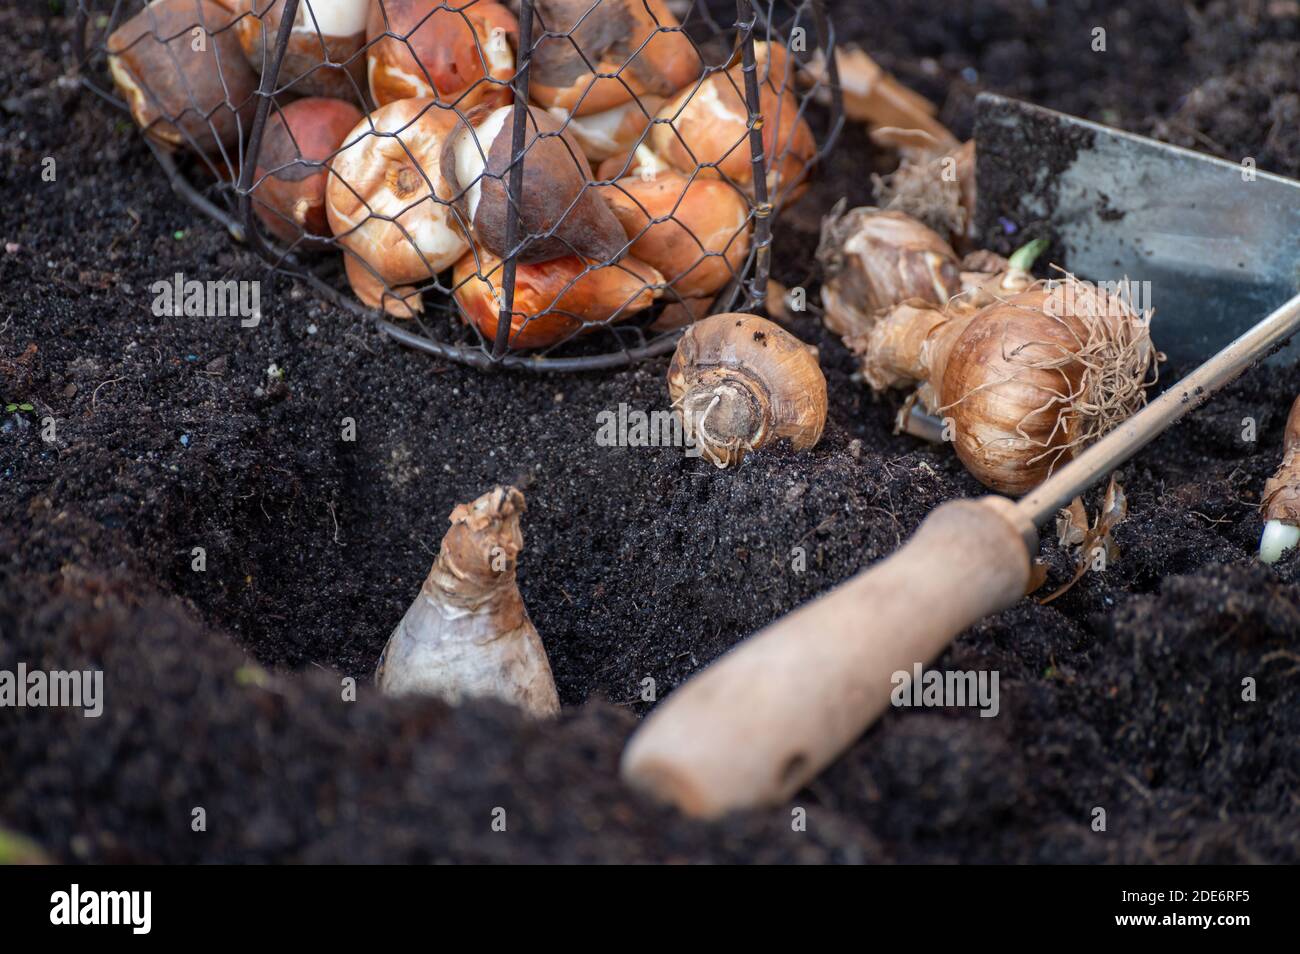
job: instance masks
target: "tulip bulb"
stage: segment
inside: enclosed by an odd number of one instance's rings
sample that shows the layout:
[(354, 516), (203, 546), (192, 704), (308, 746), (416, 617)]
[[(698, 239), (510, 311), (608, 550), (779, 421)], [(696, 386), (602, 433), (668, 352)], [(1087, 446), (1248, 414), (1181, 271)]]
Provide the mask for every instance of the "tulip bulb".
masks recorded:
[(1132, 414), (1145, 402), (1145, 390), (1158, 359), (1149, 335), (1150, 314), (1136, 315), (1121, 296), (1108, 294), (1071, 276), (1060, 282), (1044, 283), (978, 310), (957, 307), (943, 310), (924, 302), (908, 301), (883, 314), (868, 333), (846, 340), (862, 357), (864, 378), (876, 389), (917, 383), (920, 403), (932, 415), (952, 418), (954, 449), (967, 469), (986, 486), (1003, 493), (1023, 494), (1044, 480), (1052, 470)]
[[(126, 100), (133, 118), (151, 139), (170, 148), (189, 144), (200, 152), (215, 153), (238, 146), (241, 132), (249, 130), (255, 107), (256, 78), (246, 61), (230, 26), (231, 12), (210, 0), (156, 0), (119, 27), (107, 40), (108, 66), (115, 85)], [(205, 43), (195, 44), (194, 30), (205, 30)]]
[[(592, 169), (578, 145), (550, 114), (529, 106), (522, 152), (523, 173), (518, 215), (519, 262), (532, 263), (574, 254), (598, 261), (614, 260), (626, 244), (622, 228), (590, 182)], [(496, 257), (507, 257), (508, 177), (513, 155), (512, 106), (494, 108), (476, 107), (446, 140), (440, 160), (442, 173), (461, 212), (471, 224), (477, 241)]]
[(689, 440), (720, 469), (741, 461), (747, 453), (787, 438), (795, 450), (811, 449), (820, 439), (827, 414), (827, 385), (813, 350), (772, 322), (749, 314), (724, 313), (698, 321), (687, 328), (678, 344), (668, 371), (668, 391)]
[(651, 121), (663, 104), (664, 98), (648, 94), (602, 112), (575, 117), (562, 107), (551, 107), (548, 111), (578, 143), (587, 159), (594, 165), (615, 156), (625, 156), (640, 143)]
[(638, 175), (622, 179), (613, 185), (600, 190), (631, 243), (629, 253), (660, 271), (678, 296), (685, 298), (710, 297), (740, 272), (749, 249), (749, 204), (735, 188), (721, 180), (698, 178), (691, 180), (673, 170), (654, 175)]
[(662, 0), (536, 0), (534, 37), (552, 34), (537, 41), (530, 67), (530, 96), (545, 108), (558, 107), (580, 117), (600, 113), (647, 94), (667, 96), (697, 80), (704, 65), (693, 44)]
[(385, 695), (419, 694), (437, 696), (454, 703), (470, 697), (490, 697), (511, 703), (540, 718), (559, 711), (559, 702), (545, 649), (528, 615), (516, 581), (516, 561), (523, 544), (518, 520), (525, 508), (524, 496), (514, 487), (498, 487), (469, 504), (458, 505), (450, 515), (451, 526), (420, 592), (393, 632), (379, 658), (374, 682)]
[[(301, 95), (337, 98), (358, 101), (364, 82), (364, 60), (360, 53), (366, 38), (365, 30), (368, 0), (300, 0), (276, 83)], [(261, 73), (271, 62), (282, 20), (285, 0), (239, 0), (243, 16), (235, 22), (243, 54), (254, 69)]]
[[(517, 350), (550, 347), (571, 337), (586, 327), (619, 320), (650, 307), (661, 292), (665, 277), (652, 267), (629, 256), (610, 266), (589, 262), (573, 255), (538, 263), (518, 263), (516, 267), (509, 345)], [(455, 298), (465, 319), (477, 327), (487, 341), (494, 341), (504, 294), (502, 262), (480, 248), (465, 255), (456, 266), (453, 277)]]
[(407, 99), (379, 108), (347, 134), (344, 147), (332, 161), (326, 193), (326, 208), (330, 227), (345, 251), (345, 266), (354, 292), (368, 307), (380, 307), (396, 317), (408, 317), (422, 310), (422, 299), (415, 287), (453, 265), (469, 247), (469, 239), (448, 199), (452, 191), (442, 176), (439, 158), (445, 141), (460, 121), (455, 111), (437, 107), (431, 99)]
[(331, 235), (325, 207), (328, 170), (326, 163), (364, 117), (351, 103), (336, 99), (312, 97), (291, 102), (271, 114), (266, 124), (253, 193), (254, 207), (260, 219), (270, 232), (284, 243), (318, 247)]
[(454, 106), (464, 113), (481, 102), (498, 107), (514, 100), (508, 83), (514, 76), (518, 26), (515, 17), (506, 7), (491, 0), (475, 0), (467, 5), (446, 3), (441, 0), (385, 0), (372, 3), (366, 24), (368, 80), (372, 96), (379, 106), (405, 98), (435, 98), (443, 105)]
[[(702, 82), (683, 89), (660, 110), (657, 123), (651, 128), (649, 143), (655, 152), (681, 172), (709, 177), (724, 177), (752, 195), (753, 191), (753, 167), (744, 76), (739, 66), (707, 76)], [(767, 164), (766, 184), (769, 201), (776, 207), (793, 202), (807, 187), (807, 172), (815, 152), (815, 141), (791, 90), (775, 88), (771, 82), (759, 83), (762, 144)]]
[(1293, 404), (1286, 423), (1283, 448), (1284, 456), (1277, 472), (1265, 483), (1262, 507), (1266, 522), (1261, 538), (1259, 553), (1261, 561), (1270, 564), (1276, 562), (1290, 549), (1300, 543), (1300, 397)]
[(869, 333), (879, 312), (911, 299), (943, 306), (962, 289), (960, 261), (950, 245), (936, 232), (904, 213), (865, 207), (844, 212), (842, 202), (824, 220), (817, 256), (825, 275), (821, 293), (826, 327), (843, 337)]

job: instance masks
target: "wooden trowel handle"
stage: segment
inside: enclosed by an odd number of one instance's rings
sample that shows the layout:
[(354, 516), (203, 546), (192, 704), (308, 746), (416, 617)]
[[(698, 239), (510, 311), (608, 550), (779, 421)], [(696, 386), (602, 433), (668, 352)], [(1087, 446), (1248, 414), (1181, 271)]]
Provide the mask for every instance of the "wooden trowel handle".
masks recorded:
[(1007, 499), (988, 497), (975, 501), (952, 501), (936, 509), (900, 551), (758, 633), (691, 679), (654, 710), (627, 745), (621, 764), (626, 781), (696, 816), (713, 817), (735, 809), (780, 802), (790, 797), (847, 748), (889, 705), (894, 673), (933, 660), (956, 636), (983, 617), (1009, 606), (1025, 594), (1030, 576), (1031, 549), (1037, 546), (1034, 531)]

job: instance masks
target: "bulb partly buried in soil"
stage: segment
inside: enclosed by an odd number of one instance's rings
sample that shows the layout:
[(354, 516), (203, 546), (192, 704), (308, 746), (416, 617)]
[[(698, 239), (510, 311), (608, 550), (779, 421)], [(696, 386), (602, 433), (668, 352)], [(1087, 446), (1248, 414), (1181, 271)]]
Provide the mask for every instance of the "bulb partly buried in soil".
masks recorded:
[(741, 461), (746, 454), (787, 438), (796, 451), (812, 448), (821, 437), (827, 415), (827, 385), (813, 350), (772, 322), (753, 315), (726, 312), (694, 323), (682, 336), (668, 369), (668, 391), (689, 440), (720, 469)]
[(538, 717), (556, 714), (560, 706), (546, 652), (526, 610), (516, 582), (516, 561), (524, 543), (518, 521), (526, 506), (522, 493), (513, 487), (497, 487), (471, 503), (458, 505), (450, 515), (451, 528), (445, 534), (437, 557), (417, 597), (391, 635), (376, 667), (375, 684), (387, 695), (420, 694), (437, 696), (454, 703), (469, 697), (494, 697), (515, 705)]
[(1293, 404), (1287, 420), (1284, 438), (1284, 458), (1277, 471), (1265, 485), (1262, 508), (1266, 521), (1260, 542), (1259, 555), (1261, 561), (1270, 564), (1277, 562), (1286, 552), (1300, 543), (1300, 396)]

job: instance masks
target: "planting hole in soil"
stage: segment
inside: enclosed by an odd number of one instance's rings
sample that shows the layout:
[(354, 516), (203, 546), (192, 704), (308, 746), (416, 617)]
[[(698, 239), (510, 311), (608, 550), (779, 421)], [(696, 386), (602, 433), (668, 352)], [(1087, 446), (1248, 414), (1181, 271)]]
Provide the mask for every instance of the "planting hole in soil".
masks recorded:
[[(397, 2), (57, 1), (0, 10), (0, 633), (0, 856), (68, 863), (1293, 863), (1299, 860), (1300, 370), (1288, 342), (1300, 279), (1300, 5), (1219, 0), (735, 3), (729, 0)], [(312, 42), (282, 14), (312, 9)]]

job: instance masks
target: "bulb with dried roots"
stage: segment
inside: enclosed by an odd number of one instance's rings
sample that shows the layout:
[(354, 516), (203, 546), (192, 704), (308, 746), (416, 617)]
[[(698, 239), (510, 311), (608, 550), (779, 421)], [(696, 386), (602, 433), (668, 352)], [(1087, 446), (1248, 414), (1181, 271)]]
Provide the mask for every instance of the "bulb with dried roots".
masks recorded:
[(955, 450), (967, 469), (986, 486), (1003, 493), (1023, 494), (1039, 484), (1057, 466), (1131, 415), (1145, 402), (1145, 388), (1152, 380), (1158, 356), (1149, 337), (1150, 313), (1136, 314), (1122, 295), (1109, 293), (1068, 275), (1065, 279), (1042, 283), (978, 310), (958, 306), (942, 310), (920, 301), (908, 301), (883, 314), (869, 333), (847, 341), (861, 355), (864, 379), (877, 390), (917, 383), (917, 399), (930, 414), (950, 419)]
[(741, 461), (745, 455), (786, 437), (796, 451), (811, 448), (820, 440), (827, 413), (827, 386), (813, 349), (771, 322), (750, 314), (729, 313), (712, 316), (689, 326), (678, 344), (668, 371), (668, 389), (675, 409), (681, 417), (687, 439), (720, 468)]
[(516, 560), (523, 544), (518, 518), (525, 508), (524, 496), (514, 487), (497, 487), (471, 503), (455, 507), (438, 555), (419, 594), (393, 632), (379, 660), (375, 676), (377, 686), (387, 695), (417, 694), (434, 695), (455, 702), (468, 697), (494, 697), (516, 705), (536, 716), (550, 716), (559, 710), (559, 702), (546, 652), (524, 606), (516, 581)]
[(1284, 457), (1278, 470), (1265, 484), (1263, 501), (1261, 506), (1266, 522), (1260, 541), (1259, 554), (1262, 562), (1270, 564), (1277, 562), (1286, 552), (1300, 543), (1300, 396), (1292, 405), (1286, 424), (1283, 447)]

